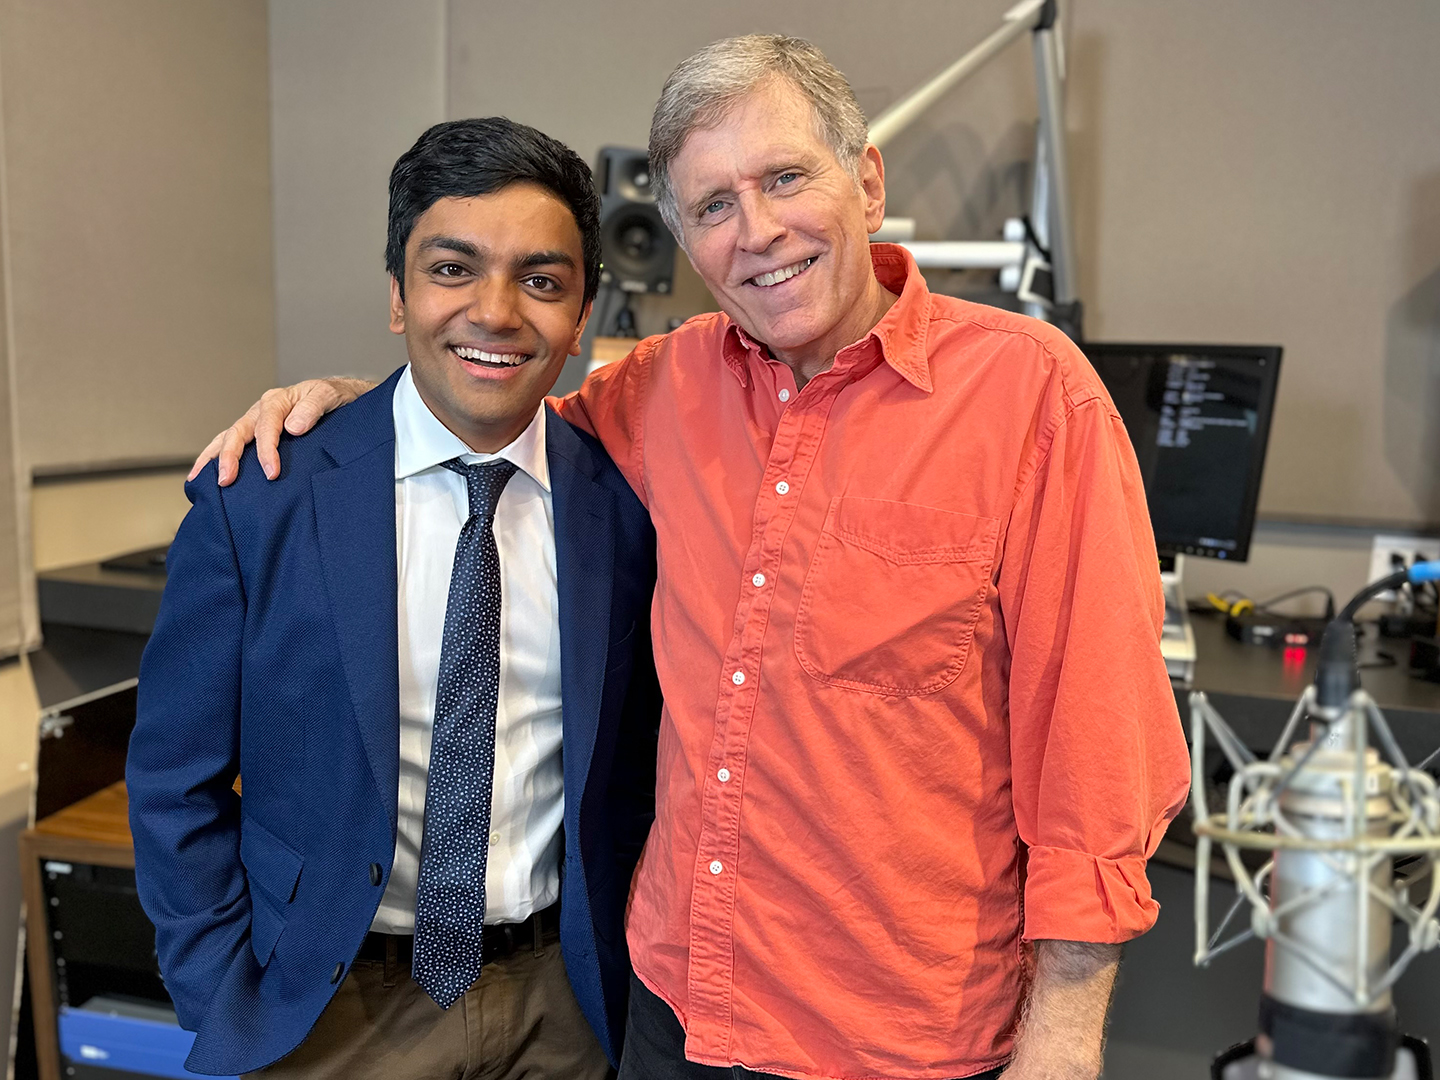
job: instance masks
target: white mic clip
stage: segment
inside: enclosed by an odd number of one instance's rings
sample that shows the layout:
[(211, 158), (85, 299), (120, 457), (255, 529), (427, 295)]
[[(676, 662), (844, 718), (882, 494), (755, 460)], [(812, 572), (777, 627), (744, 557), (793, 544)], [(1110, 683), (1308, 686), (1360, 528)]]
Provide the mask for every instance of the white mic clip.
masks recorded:
[[(1356, 688), (1342, 708), (1320, 709), (1313, 685), (1302, 695), (1268, 757), (1257, 758), (1200, 692), (1191, 694), (1192, 792), (1196, 834), (1195, 963), (1202, 966), (1253, 937), (1267, 941), (1266, 975), (1254, 1072), (1217, 1071), (1215, 1076), (1255, 1076), (1280, 1080), (1336, 1076), (1414, 1076), (1415, 1040), (1402, 1041), (1391, 1002), (1391, 989), (1415, 957), (1440, 945), (1440, 872), (1440, 797), (1434, 777), (1409, 765), (1380, 709), (1364, 691)], [(1212, 934), (1208, 915), (1213, 846), (1219, 845), (1238, 891), (1235, 901)], [(1232, 768), (1224, 812), (1212, 812), (1207, 799), (1206, 738), (1213, 737)], [(1405, 946), (1392, 962), (1391, 933), (1396, 920), (1408, 929)], [(1249, 927), (1221, 940), (1242, 907), (1250, 907)], [(1245, 852), (1270, 856), (1258, 869), (1246, 864)], [(1417, 905), (1410, 894), (1429, 876), (1428, 890)], [(1294, 741), (1304, 719), (1310, 719), (1308, 740)]]

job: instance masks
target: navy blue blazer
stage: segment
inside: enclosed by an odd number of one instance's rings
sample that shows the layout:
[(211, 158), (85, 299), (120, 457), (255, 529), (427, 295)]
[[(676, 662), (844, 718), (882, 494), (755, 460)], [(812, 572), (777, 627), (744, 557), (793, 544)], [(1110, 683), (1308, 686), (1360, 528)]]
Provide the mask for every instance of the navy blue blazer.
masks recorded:
[[(380, 387), (325, 418), (312, 435), (281, 441), (282, 478), (267, 482), (251, 448), (232, 488), (218, 488), (213, 464), (185, 488), (192, 505), (170, 550), (164, 599), (140, 674), (138, 713), (126, 770), (140, 899), (156, 927), (158, 959), (182, 1026), (198, 1033), (186, 1067), (210, 1075), (248, 1073), (276, 1061), (302, 1042), (346, 975), (378, 908), (394, 857), (398, 786), (398, 659), (393, 394), (399, 371)], [(598, 443), (550, 413), (546, 423), (556, 539), (562, 675), (565, 808), (561, 945), (575, 996), (612, 1061), (619, 1060), (630, 972), (622, 920), (629, 883), (653, 815), (659, 697), (650, 650), (649, 609), (655, 578), (654, 535), (647, 513)]]

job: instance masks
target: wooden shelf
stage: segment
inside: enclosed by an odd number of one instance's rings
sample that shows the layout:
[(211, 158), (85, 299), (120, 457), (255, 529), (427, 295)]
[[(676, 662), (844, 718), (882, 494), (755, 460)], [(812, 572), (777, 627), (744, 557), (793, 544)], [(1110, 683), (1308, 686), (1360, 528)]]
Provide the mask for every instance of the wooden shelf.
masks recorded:
[(119, 781), (40, 821), (32, 831), (37, 837), (62, 838), (125, 850), (130, 853), (128, 865), (133, 865), (132, 839), (128, 816), (128, 797), (124, 781)]

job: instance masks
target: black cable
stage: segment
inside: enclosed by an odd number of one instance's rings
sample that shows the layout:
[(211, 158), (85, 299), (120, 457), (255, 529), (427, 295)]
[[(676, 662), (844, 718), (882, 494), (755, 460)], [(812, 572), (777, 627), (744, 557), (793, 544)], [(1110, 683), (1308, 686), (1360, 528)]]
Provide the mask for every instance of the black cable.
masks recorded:
[(1348, 622), (1352, 620), (1359, 609), (1380, 593), (1397, 588), (1408, 581), (1409, 570), (1401, 570), (1371, 583), (1357, 593), (1352, 598), (1338, 614), (1337, 619)]
[(1041, 243), (1029, 215), (1024, 215), (1021, 219), (1024, 227), (1027, 240), (1042, 256), (1048, 262), (1052, 261), (1050, 250)]
[(1397, 588), (1409, 579), (1409, 570), (1400, 570), (1371, 583), (1356, 593), (1327, 627), (1322, 639), (1316, 676), (1317, 704), (1326, 709), (1344, 709), (1358, 682), (1356, 647), (1353, 619), (1360, 608), (1380, 593)]
[(1335, 599), (1332, 590), (1322, 585), (1312, 585), (1291, 590), (1270, 599), (1254, 604), (1257, 612), (1271, 610), (1275, 605), (1298, 597), (1315, 593), (1322, 593), (1328, 598), (1324, 617), (1328, 620), (1334, 617), (1335, 611)]

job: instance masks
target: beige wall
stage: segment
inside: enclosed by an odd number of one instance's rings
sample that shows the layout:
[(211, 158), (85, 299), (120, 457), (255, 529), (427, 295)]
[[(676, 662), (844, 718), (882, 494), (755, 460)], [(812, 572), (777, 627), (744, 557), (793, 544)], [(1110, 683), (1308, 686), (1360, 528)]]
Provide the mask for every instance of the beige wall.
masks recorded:
[(1158, 4), (1144, 0), (1082, 0), (1071, 42), (1076, 82), (1071, 116), (1078, 155), (1077, 202), (1083, 277), (1096, 336), (1148, 339), (1271, 341), (1287, 347), (1261, 504), (1268, 512), (1440, 522), (1440, 62), (1440, 5), (1424, 0), (1369, 4), (1338, 0), (1191, 0)]
[[(1201, 558), (1186, 559), (1183, 570), (1184, 590), (1190, 601), (1202, 599), (1206, 593), (1237, 590), (1259, 602), (1305, 586), (1322, 585), (1332, 588), (1339, 606), (1368, 582), (1373, 533), (1359, 528), (1288, 525), (1262, 522), (1254, 537), (1247, 563), (1241, 564)], [(1324, 596), (1313, 595), (1286, 605), (1283, 610), (1323, 614)]]
[(0, 0), (0, 74), (3, 96), (12, 361), (16, 369), (22, 450), (26, 467), (50, 468), (191, 455), (275, 378), (266, 9), (262, 0)]
[(420, 0), (399, 4), (386, 0), (270, 0), (270, 17), (276, 304), (279, 376), (285, 383), (316, 374), (346, 373), (381, 378), (405, 361), (403, 341), (388, 332), (388, 279), (383, 266), (387, 210), (387, 180), (393, 162), (429, 126), (445, 118), (444, 0)]
[[(34, 645), (39, 632), (26, 523), (27, 473), (21, 461), (10, 300), (10, 262), (8, 190), (4, 130), (0, 122), (0, 658), (8, 658)], [(3, 56), (0, 56), (0, 116), (3, 116)]]
[(35, 485), (32, 495), (32, 533), (35, 570), (42, 571), (109, 558), (115, 555), (170, 543), (190, 504), (184, 495), (184, 469), (135, 475), (87, 477)]

